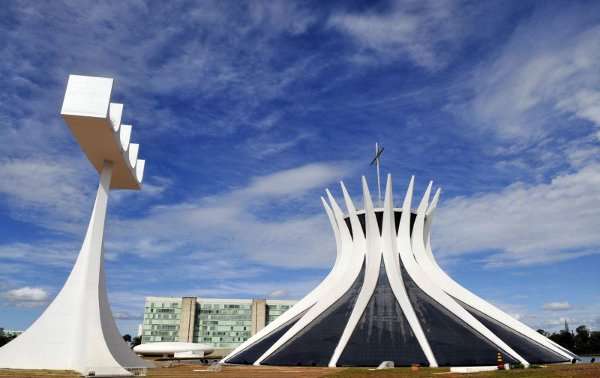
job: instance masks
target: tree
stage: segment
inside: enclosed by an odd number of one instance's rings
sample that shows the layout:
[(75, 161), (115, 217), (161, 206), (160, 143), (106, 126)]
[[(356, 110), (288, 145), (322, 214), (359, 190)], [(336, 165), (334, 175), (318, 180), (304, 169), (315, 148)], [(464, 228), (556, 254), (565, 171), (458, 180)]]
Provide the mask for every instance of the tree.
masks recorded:
[(576, 333), (574, 337), (574, 353), (587, 353), (591, 352), (590, 347), (590, 332), (584, 324), (576, 328)]
[(126, 333), (123, 337), (123, 340), (129, 344), (132, 342), (132, 338), (131, 335), (127, 334)]
[(141, 336), (137, 336), (132, 339), (131, 346), (132, 348), (136, 346), (141, 344), (142, 340)]
[(557, 333), (553, 333), (549, 338), (560, 345), (570, 350), (574, 349), (574, 335), (566, 330), (561, 330), (561, 331)]
[(6, 344), (12, 340), (17, 336), (15, 335), (7, 335), (2, 332), (1, 334), (0, 332), (0, 347)]
[(590, 333), (589, 347), (589, 351), (588, 353), (592, 354), (596, 354), (600, 353), (600, 331), (594, 331)]
[(600, 353), (600, 331), (590, 331), (584, 324), (576, 328), (575, 333), (569, 332), (567, 326), (561, 331), (550, 334), (540, 329), (538, 332), (544, 335), (560, 345), (568, 349), (577, 354), (596, 354)]

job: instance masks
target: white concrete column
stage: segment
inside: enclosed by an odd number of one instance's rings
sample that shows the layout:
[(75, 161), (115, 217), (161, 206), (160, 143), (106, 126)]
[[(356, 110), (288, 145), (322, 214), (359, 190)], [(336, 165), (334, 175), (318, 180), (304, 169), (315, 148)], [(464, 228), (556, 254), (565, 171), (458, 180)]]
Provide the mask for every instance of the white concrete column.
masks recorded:
[(72, 369), (84, 375), (93, 372), (97, 375), (132, 375), (126, 368), (140, 368), (154, 366), (135, 355), (123, 340), (112, 316), (107, 297), (103, 265), (103, 240), (113, 164), (105, 160), (101, 173), (94, 206), (84, 241), (74, 266), (64, 286), (40, 317), (21, 335), (0, 349), (0, 368), (25, 369)]

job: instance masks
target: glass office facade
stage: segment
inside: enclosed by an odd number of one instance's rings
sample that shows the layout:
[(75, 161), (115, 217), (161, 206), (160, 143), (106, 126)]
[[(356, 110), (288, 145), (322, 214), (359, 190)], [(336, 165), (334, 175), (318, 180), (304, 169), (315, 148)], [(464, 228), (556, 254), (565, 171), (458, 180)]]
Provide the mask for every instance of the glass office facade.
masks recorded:
[(234, 348), (246, 340), (251, 336), (251, 311), (252, 301), (250, 300), (245, 303), (206, 303), (200, 302), (196, 320), (196, 327), (194, 331), (194, 342), (210, 344), (220, 348)]
[(286, 311), (291, 307), (293, 306), (293, 304), (287, 303), (279, 303), (271, 304), (267, 301), (267, 315), (266, 324), (270, 323)]
[(198, 343), (210, 344), (216, 348), (233, 349), (245, 341), (256, 331), (266, 324), (270, 323), (293, 305), (295, 301), (274, 300), (258, 301), (263, 302), (265, 318), (258, 321), (261, 325), (253, 327), (253, 307), (256, 312), (256, 302), (251, 299), (213, 299), (197, 298), (193, 326), (193, 338), (189, 340), (180, 340), (180, 334), (182, 314), (182, 297), (146, 297), (142, 330), (142, 343), (163, 342), (190, 341)]
[(180, 322), (181, 308), (181, 298), (148, 297), (145, 302), (143, 323), (142, 328), (142, 342), (159, 342), (178, 341), (178, 335)]

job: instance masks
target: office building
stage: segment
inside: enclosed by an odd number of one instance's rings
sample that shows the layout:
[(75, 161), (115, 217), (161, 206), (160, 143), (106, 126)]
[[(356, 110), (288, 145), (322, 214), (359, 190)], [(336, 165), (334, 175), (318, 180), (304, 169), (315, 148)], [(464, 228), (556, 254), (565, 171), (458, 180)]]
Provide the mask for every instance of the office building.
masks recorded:
[(296, 301), (286, 300), (244, 299), (225, 299), (186, 297), (147, 297), (145, 301), (144, 314), (142, 329), (142, 343), (157, 342), (172, 342), (176, 341), (209, 344), (220, 350), (230, 350), (238, 346), (290, 308)]

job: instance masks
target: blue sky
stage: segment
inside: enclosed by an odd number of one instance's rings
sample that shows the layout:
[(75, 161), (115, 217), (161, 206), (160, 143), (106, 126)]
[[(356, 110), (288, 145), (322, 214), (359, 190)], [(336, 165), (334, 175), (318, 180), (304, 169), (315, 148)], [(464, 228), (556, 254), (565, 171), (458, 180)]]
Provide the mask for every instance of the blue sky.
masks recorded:
[(385, 147), (381, 170), (394, 176), (396, 188), (403, 188), (414, 173), (419, 196), (430, 179), (444, 189), (433, 231), (434, 253), (454, 279), (536, 328), (558, 329), (565, 321), (600, 328), (600, 155), (600, 5), (596, 2), (407, 1), (397, 2), (212, 2), (30, 2), (5, 1), (0, 18), (0, 327), (24, 329), (38, 316), (65, 281), (83, 238), (98, 178), (58, 114), (69, 73), (115, 77), (114, 100), (125, 103), (124, 122), (134, 124), (133, 139), (141, 144), (140, 156), (146, 159), (146, 183), (142, 192), (112, 192), (105, 246), (110, 301), (122, 332), (134, 332), (141, 321), (144, 295), (299, 298), (317, 284), (334, 261), (334, 241), (318, 198), (327, 186), (340, 196), (337, 180), (343, 179), (359, 203), (359, 177), (366, 174), (374, 191), (375, 175), (369, 164), (376, 140)]

